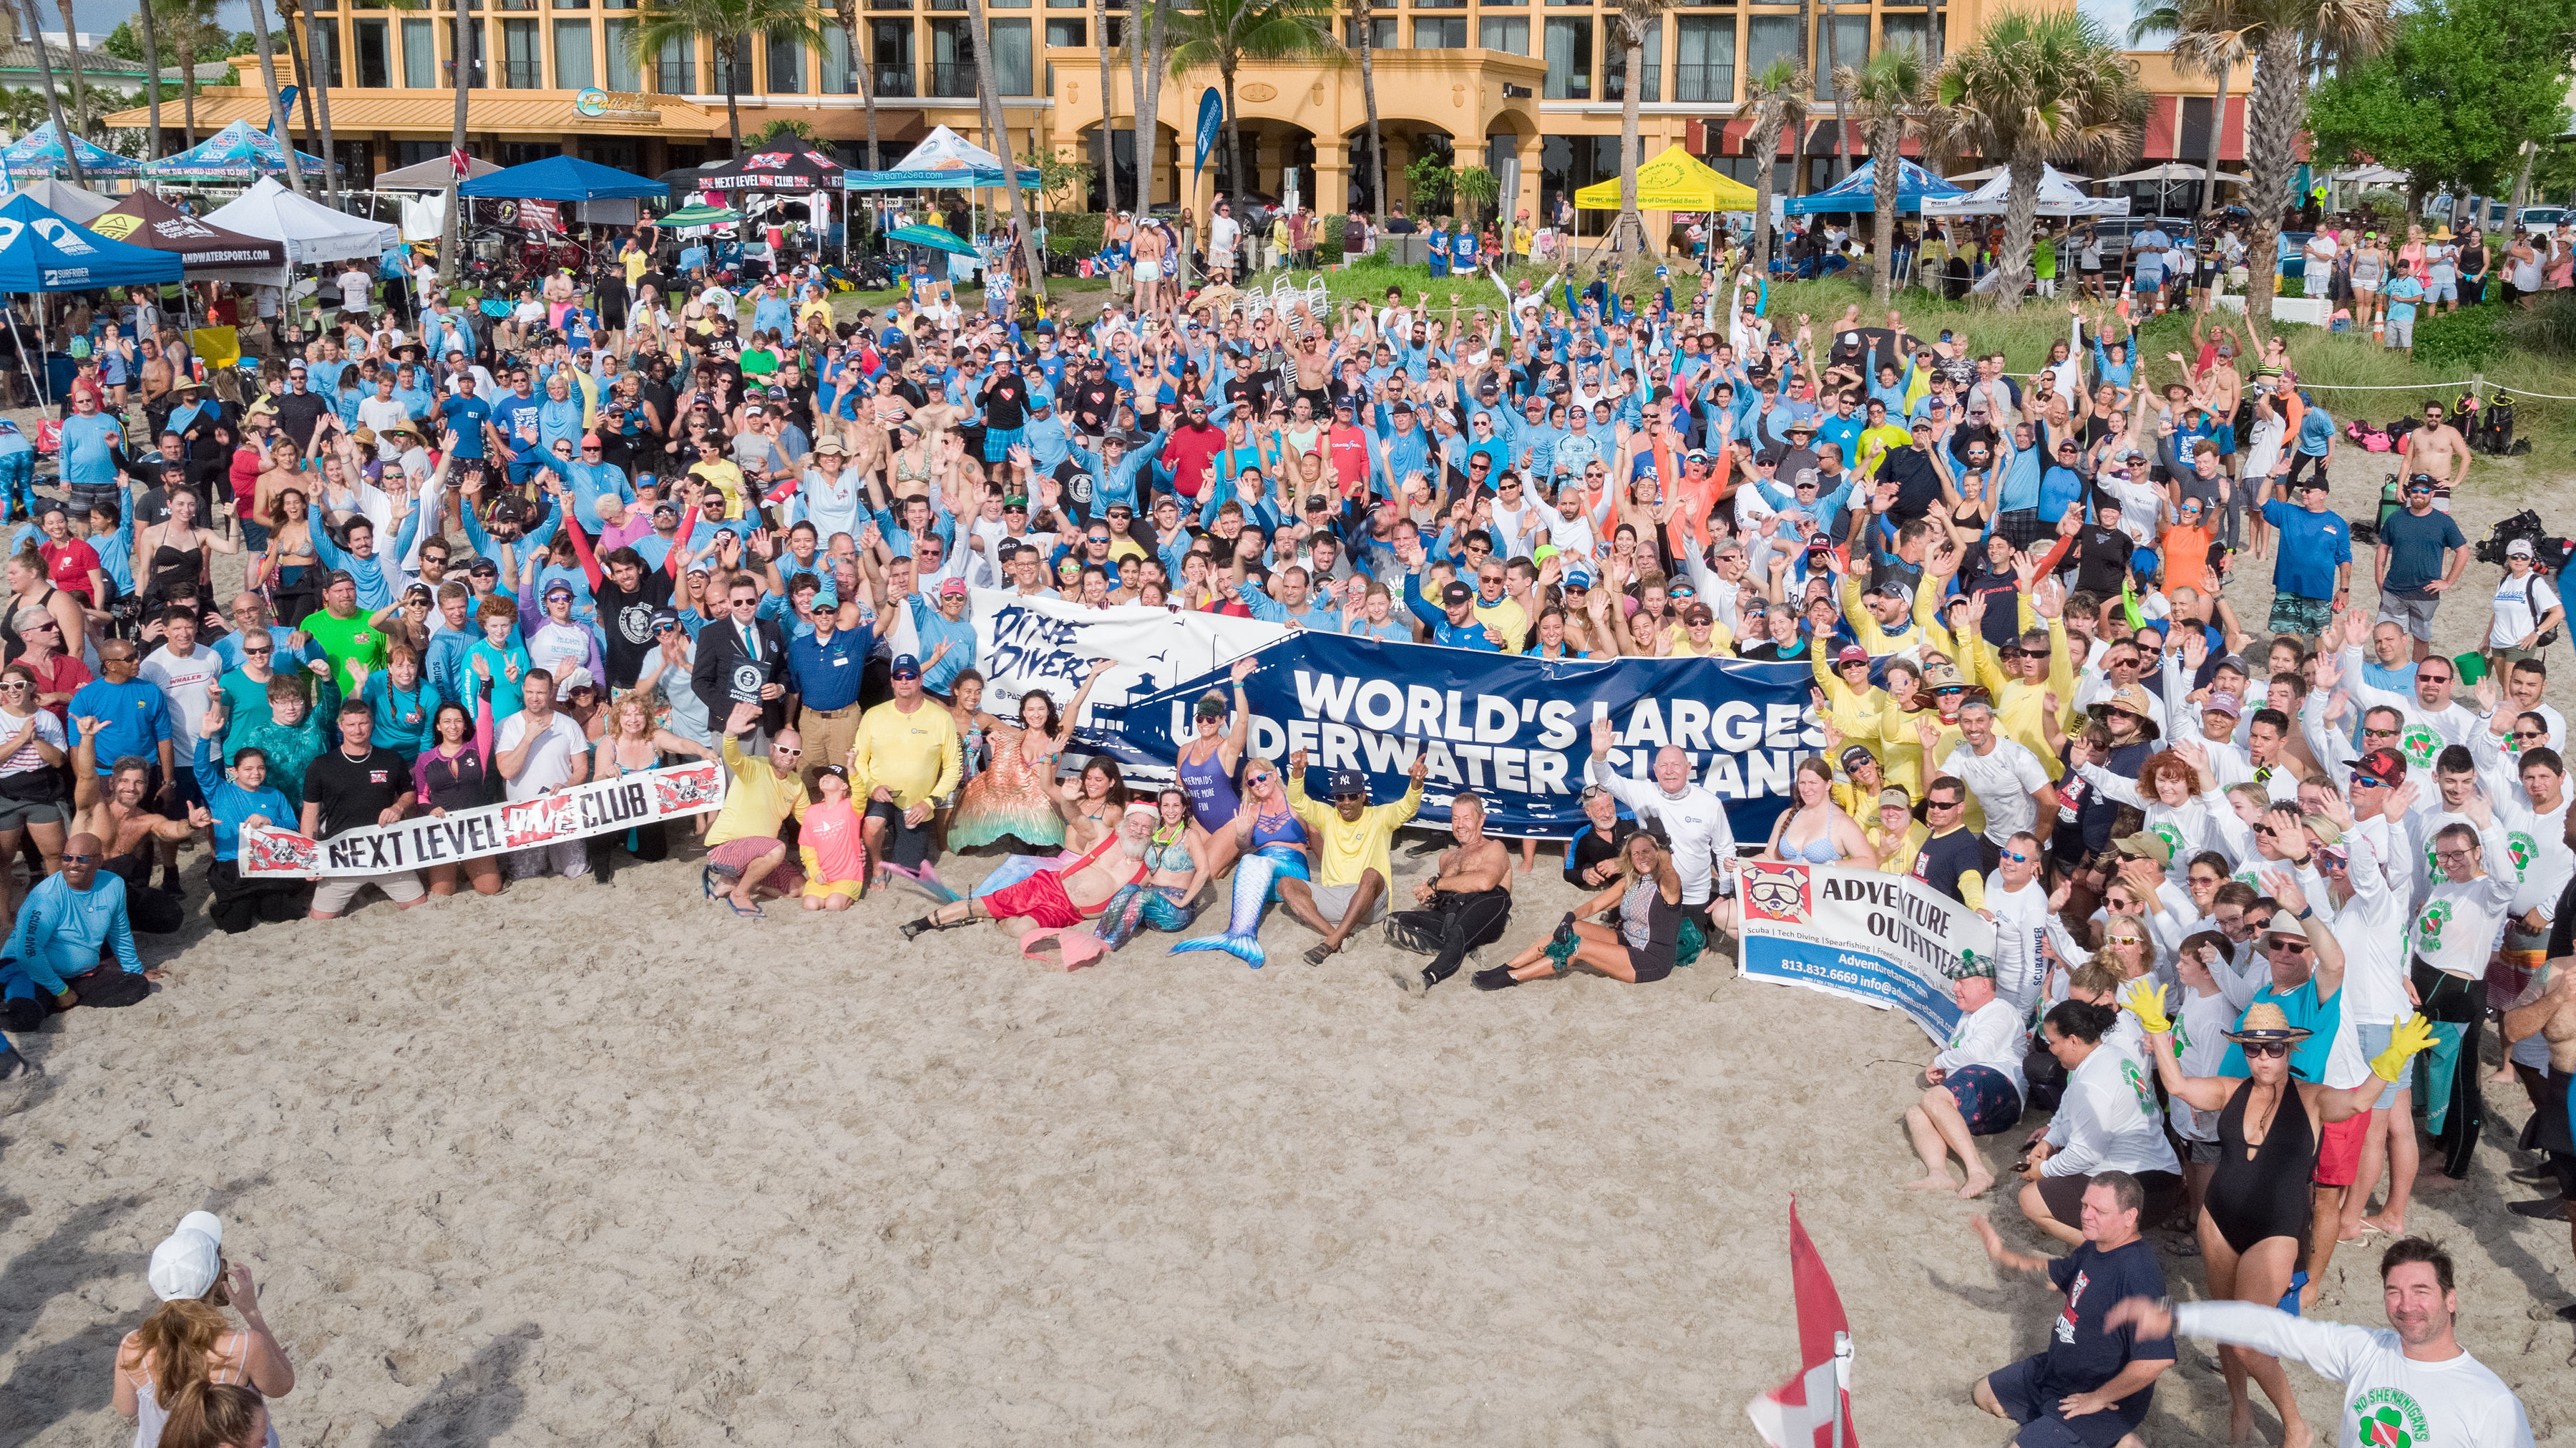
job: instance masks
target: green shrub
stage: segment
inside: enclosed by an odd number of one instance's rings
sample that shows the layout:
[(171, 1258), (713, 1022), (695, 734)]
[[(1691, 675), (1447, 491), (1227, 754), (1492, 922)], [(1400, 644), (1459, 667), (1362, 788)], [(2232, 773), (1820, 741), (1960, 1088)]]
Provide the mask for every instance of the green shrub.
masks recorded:
[(1089, 256), (1101, 249), (1107, 217), (1102, 213), (1076, 212), (1050, 212), (1047, 218), (1049, 251), (1056, 255)]
[[(2576, 292), (2552, 291), (2544, 294), (2533, 308), (2506, 313), (2494, 304), (2476, 310), (2498, 314), (2497, 330), (2515, 346), (2556, 359), (2576, 358)], [(2423, 327), (2418, 327), (2418, 344), (2420, 356)]]
[[(2438, 315), (2420, 316), (2415, 327), (2415, 364), (2443, 371), (2484, 368), (2502, 358), (2506, 345), (2504, 309), (2495, 303)], [(2526, 346), (2541, 347), (2539, 340), (2516, 337)]]
[(1321, 242), (1315, 247), (1318, 265), (1330, 265), (1342, 262), (1345, 257), (1345, 248), (1339, 241), (1326, 240)]

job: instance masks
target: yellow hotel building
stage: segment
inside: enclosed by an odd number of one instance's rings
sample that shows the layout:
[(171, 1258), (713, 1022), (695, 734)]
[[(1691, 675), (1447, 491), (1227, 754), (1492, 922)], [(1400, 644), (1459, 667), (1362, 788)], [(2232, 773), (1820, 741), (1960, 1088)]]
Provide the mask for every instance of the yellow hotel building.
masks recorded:
[[(506, 166), (562, 152), (650, 176), (728, 154), (724, 70), (734, 72), (745, 134), (784, 116), (863, 160), (864, 120), (850, 38), (828, 10), (819, 12), (827, 47), (746, 41), (728, 55), (704, 40), (637, 63), (622, 39), (634, 24), (635, 0), (470, 0), (482, 50), (469, 102), (469, 150)], [(1617, 175), (1625, 70), (1613, 6), (1597, 0), (1404, 0), (1373, 9), (1373, 68), (1392, 200), (1406, 198), (1405, 166), (1426, 154), (1493, 168), (1512, 207), (1545, 221), (1563, 193)], [(306, 0), (321, 27), (333, 130), (348, 183), (445, 153), (452, 127), (453, 0), (393, 11), (378, 0)], [(1798, 49), (1800, 9), (1746, 0), (1677, 0), (1647, 44), (1640, 100), (1642, 155), (1682, 142), (1748, 184), (1759, 161), (1742, 154), (1742, 79)], [(1289, 166), (1301, 199), (1324, 214), (1368, 209), (1365, 106), (1355, 50), (1340, 65), (1246, 65), (1237, 84), (1248, 191), (1279, 198)], [(1104, 106), (1091, 0), (986, 0), (994, 72), (1015, 151), (1044, 147), (1090, 161)], [(989, 145), (975, 98), (972, 31), (965, 0), (861, 0), (885, 164), (941, 123)], [(1829, 48), (1847, 66), (1885, 45), (1939, 49), (1971, 35), (1998, 0), (1846, 3), (1814, 6), (1813, 64), (1821, 74)], [(1223, 143), (1193, 187), (1190, 128), (1202, 93), (1218, 82), (1212, 69), (1163, 84), (1151, 164), (1155, 202), (1205, 208), (1225, 178)], [(2200, 160), (2206, 154), (2211, 87), (2178, 79), (2162, 54), (2138, 56), (2159, 101), (2146, 158)], [(1121, 202), (1133, 194), (1131, 72), (1117, 63), (1109, 96)], [(266, 126), (266, 102), (255, 88), (206, 89), (197, 105), (201, 133), (241, 118)], [(1819, 86), (1807, 190), (1840, 176), (1829, 81)], [(594, 86), (621, 95), (608, 117), (580, 117), (574, 98)], [(1122, 63), (1130, 0), (1109, 5), (1106, 40)], [(2228, 98), (2228, 141), (2241, 141), (2243, 99)], [(305, 149), (317, 150), (299, 115), (290, 121)], [(139, 109), (110, 118), (116, 126), (142, 126)], [(1784, 139), (1776, 183), (1789, 183)], [(1346, 9), (1342, 39), (1359, 40)]]

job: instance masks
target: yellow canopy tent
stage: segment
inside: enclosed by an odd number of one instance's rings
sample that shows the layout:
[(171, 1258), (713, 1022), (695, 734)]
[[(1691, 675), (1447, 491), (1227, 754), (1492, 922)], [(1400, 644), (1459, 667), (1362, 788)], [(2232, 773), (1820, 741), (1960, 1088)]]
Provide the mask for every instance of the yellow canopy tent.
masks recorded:
[[(1641, 210), (1699, 212), (1753, 210), (1757, 200), (1754, 190), (1713, 170), (1677, 144), (1641, 166), (1637, 175), (1637, 204)], [(1616, 178), (1579, 189), (1574, 196), (1578, 209), (1617, 210), (1620, 206), (1620, 181)]]

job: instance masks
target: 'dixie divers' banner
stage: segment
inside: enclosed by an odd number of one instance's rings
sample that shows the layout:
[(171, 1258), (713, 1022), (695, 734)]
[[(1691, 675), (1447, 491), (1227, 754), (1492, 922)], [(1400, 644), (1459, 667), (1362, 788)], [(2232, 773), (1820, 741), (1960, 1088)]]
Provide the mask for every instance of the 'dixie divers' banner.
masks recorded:
[[(1551, 661), (1420, 644), (1392, 643), (1301, 631), (1259, 651), (1260, 666), (1245, 686), (1255, 715), (1249, 751), (1281, 761), (1303, 748), (1313, 769), (1358, 768), (1370, 775), (1373, 799), (1398, 798), (1417, 752), (1429, 757), (1422, 821), (1445, 823), (1450, 798), (1466, 789), (1486, 799), (1488, 830), (1501, 837), (1567, 839), (1584, 827), (1579, 792), (1590, 779), (1590, 721), (1607, 716), (1619, 730), (1608, 764), (1614, 772), (1645, 777), (1659, 748), (1675, 746), (1689, 755), (1693, 776), (1726, 801), (1739, 839), (1763, 840), (1790, 791), (1794, 763), (1823, 743), (1809, 709), (1810, 666), (1701, 659)], [(1191, 713), (1200, 695), (1227, 682), (1222, 669), (1116, 703), (1092, 702), (1077, 741), (1149, 772), (1169, 772), (1193, 727)]]
[(1775, 983), (1801, 985), (1875, 1006), (1903, 1010), (1937, 1043), (1946, 1045), (1961, 1015), (1951, 982), (1965, 952), (1991, 959), (1995, 928), (1973, 910), (1909, 876), (1846, 867), (1746, 860), (1738, 877), (1743, 908), (1738, 973)]
[[(1090, 609), (1060, 601), (1023, 598), (1011, 591), (978, 588), (970, 592), (971, 614), (976, 631), (976, 667), (986, 678), (983, 708), (1003, 719), (1017, 719), (1019, 699), (1030, 689), (1042, 690), (1066, 706), (1089, 675), (1094, 659), (1110, 659), (1113, 666), (1093, 692), (1093, 701), (1113, 701), (1155, 693), (1183, 680), (1225, 667), (1235, 658), (1287, 636), (1283, 625), (1201, 612), (1176, 613), (1142, 604)], [(894, 640), (896, 652), (915, 652), (926, 658), (908, 621)]]
[(529, 801), (452, 812), (443, 817), (408, 817), (392, 825), (351, 830), (321, 841), (287, 830), (244, 828), (239, 858), (244, 877), (297, 878), (366, 876), (450, 863), (583, 838), (719, 809), (724, 801), (726, 772), (717, 761), (698, 761), (581, 784)]

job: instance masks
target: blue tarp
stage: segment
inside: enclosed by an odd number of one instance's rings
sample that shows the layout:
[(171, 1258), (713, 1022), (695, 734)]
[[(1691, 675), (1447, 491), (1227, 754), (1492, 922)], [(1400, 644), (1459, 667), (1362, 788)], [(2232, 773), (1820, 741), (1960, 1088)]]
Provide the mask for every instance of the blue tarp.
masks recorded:
[[(1783, 208), (1790, 215), (1876, 211), (1875, 159), (1863, 162), (1838, 184), (1823, 191), (1789, 199)], [(1900, 160), (1897, 210), (1918, 212), (1925, 197), (1964, 196), (1965, 189), (1934, 175), (1915, 162)]]
[(493, 172), (463, 183), (458, 189), (461, 196), (556, 201), (575, 201), (611, 198), (663, 198), (669, 189), (659, 182), (577, 158), (559, 155)]
[(0, 292), (47, 292), (180, 281), (182, 268), (181, 255), (118, 242), (82, 228), (23, 194), (0, 203)]
[[(976, 169), (935, 169), (871, 172), (853, 170), (847, 173), (845, 189), (855, 192), (905, 192), (999, 187), (1004, 184), (1003, 172), (997, 167)], [(1040, 186), (1040, 172), (1032, 168), (1020, 168), (1020, 187), (1034, 190)]]

